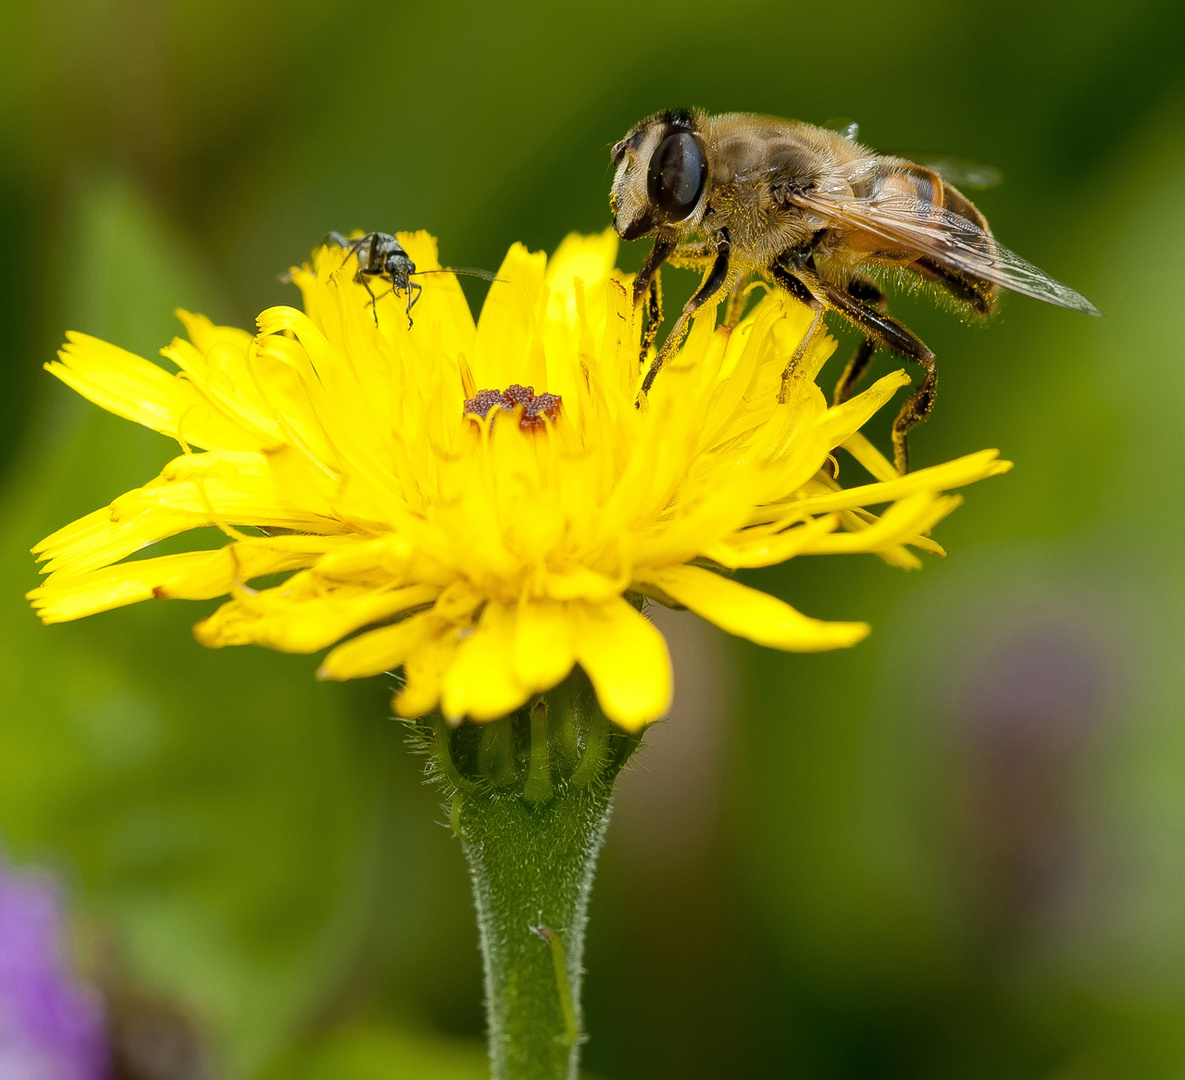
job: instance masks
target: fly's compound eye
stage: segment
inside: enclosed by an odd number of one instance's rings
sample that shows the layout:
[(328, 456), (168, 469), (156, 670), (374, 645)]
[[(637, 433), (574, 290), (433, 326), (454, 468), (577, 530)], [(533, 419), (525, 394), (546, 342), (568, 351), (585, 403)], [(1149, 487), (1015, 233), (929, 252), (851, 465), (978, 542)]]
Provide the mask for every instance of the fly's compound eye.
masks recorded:
[(706, 181), (707, 164), (703, 151), (694, 136), (686, 132), (677, 132), (669, 135), (659, 144), (650, 161), (647, 184), (649, 199), (669, 222), (682, 221), (693, 211), (698, 202)]

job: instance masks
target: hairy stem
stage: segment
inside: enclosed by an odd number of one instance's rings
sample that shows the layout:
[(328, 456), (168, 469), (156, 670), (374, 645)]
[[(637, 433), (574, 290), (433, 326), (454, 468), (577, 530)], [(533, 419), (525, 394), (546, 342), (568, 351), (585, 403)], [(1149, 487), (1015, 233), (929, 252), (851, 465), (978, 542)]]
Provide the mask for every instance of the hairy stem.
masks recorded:
[(582, 1025), (580, 993), (585, 925), (595, 866), (608, 822), (611, 792), (606, 788), (569, 790), (538, 809), (514, 798), (462, 801), (459, 835), (471, 870), (484, 965), (492, 1077), (496, 1080), (557, 1080), (576, 1076)]
[(450, 819), (470, 867), (484, 967), (492, 1080), (575, 1080), (583, 1034), (580, 994), (585, 927), (594, 872), (610, 816), (613, 781), (639, 740), (614, 729), (601, 713), (583, 675), (578, 674), (511, 717), (493, 723), (449, 729), (439, 722), (428, 739), (430, 770), (451, 794)]

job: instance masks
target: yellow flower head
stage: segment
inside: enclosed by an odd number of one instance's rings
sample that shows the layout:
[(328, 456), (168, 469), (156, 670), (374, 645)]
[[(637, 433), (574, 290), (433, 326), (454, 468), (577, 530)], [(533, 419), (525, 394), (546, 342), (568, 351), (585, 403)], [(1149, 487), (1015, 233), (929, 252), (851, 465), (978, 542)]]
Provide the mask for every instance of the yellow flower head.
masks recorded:
[[(251, 642), (309, 654), (332, 645), (319, 674), (341, 680), (404, 669), (393, 707), (406, 718), (440, 707), (449, 720), (500, 718), (561, 681), (577, 663), (586, 671), (608, 716), (629, 730), (661, 717), (670, 699), (670, 664), (663, 638), (629, 597), (679, 603), (734, 634), (784, 650), (819, 650), (852, 645), (868, 633), (866, 624), (817, 621), (719, 571), (769, 565), (805, 553), (875, 552), (896, 565), (918, 564), (905, 545), (938, 552), (927, 531), (960, 501), (943, 491), (1007, 469), (990, 450), (899, 478), (858, 430), (908, 379), (895, 372), (843, 405), (829, 408), (813, 379), (836, 343), (821, 336), (809, 351), (787, 401), (778, 404), (781, 371), (810, 322), (809, 311), (781, 295), (769, 295), (732, 331), (703, 316), (639, 408), (639, 328), (627, 277), (615, 271), (616, 236), (568, 237), (551, 260), (517, 245), (510, 249), (475, 324), (452, 274), (427, 275), (410, 330), (399, 297), (379, 297), (376, 314), (340, 249), (323, 248), (294, 276), (306, 308), (273, 307), (260, 314), (257, 336), (181, 312), (189, 337), (161, 350), (177, 373), (93, 338), (74, 332), (49, 370), (93, 402), (176, 439), (183, 451), (152, 481), (49, 536), (34, 549), (50, 577), (29, 595), (44, 622), (65, 621), (149, 598), (231, 598), (195, 628), (199, 641), (212, 647)], [(164, 537), (213, 524), (231, 540), (221, 549), (120, 561)], [(844, 445), (878, 480), (846, 490), (833, 480), (828, 456)], [(420, 270), (439, 267), (434, 240), (421, 232), (398, 237)], [(285, 572), (286, 580), (255, 589), (249, 582)]]

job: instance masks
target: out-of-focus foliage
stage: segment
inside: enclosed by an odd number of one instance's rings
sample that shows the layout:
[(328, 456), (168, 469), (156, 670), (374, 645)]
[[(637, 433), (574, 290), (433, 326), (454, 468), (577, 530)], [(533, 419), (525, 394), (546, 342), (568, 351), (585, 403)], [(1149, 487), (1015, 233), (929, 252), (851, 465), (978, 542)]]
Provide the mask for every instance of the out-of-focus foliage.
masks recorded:
[(361, 1026), (332, 1031), (310, 1044), (297, 1044), (270, 1065), (260, 1080), (337, 1080), (348, 1077), (360, 1080), (466, 1080), (484, 1080), (488, 1075), (488, 1062), (483, 1048), (475, 1044), (410, 1033), (388, 1027)]
[(775, 4), (501, 5), (102, 0), (14, 0), (0, 6), (0, 463), (4, 470), (0, 618), (0, 833), (14, 860), (46, 862), (67, 876), (93, 975), (184, 1014), (227, 1077), (481, 1076), (480, 974), (462, 860), (386, 706), (387, 685), (318, 686), (310, 658), (199, 649), (188, 632), (195, 605), (146, 604), (67, 627), (39, 628), (20, 596), (36, 580), (27, 549), (40, 536), (154, 474), (175, 447), (78, 400), (38, 370), (69, 327), (151, 354), (172, 337), (175, 304), (246, 326), (260, 308), (295, 296), (276, 276), (331, 229), (431, 228), (451, 263), (493, 267), (512, 239), (553, 248), (566, 231), (607, 224), (608, 144), (649, 110), (686, 103), (815, 119), (853, 115), (873, 146), (950, 152), (999, 166), (1007, 183), (975, 197), (1005, 243), (1094, 299), (1107, 318), (1094, 321), (1014, 298), (988, 330), (970, 329), (914, 299), (893, 306), (939, 353), (942, 395), (912, 444), (918, 465), (993, 445), (1018, 463), (1013, 474), (977, 489), (938, 534), (952, 555), (917, 574), (823, 559), (752, 577), (824, 617), (871, 619), (875, 636), (848, 654), (794, 657), (697, 639), (719, 662), (717, 683), (694, 682), (629, 785), (596, 890), (587, 962), (588, 1067), (603, 1077), (1173, 1077), (1185, 1069), (1185, 716), (1181, 461), (1185, 456), (1185, 77), (1177, 53), (1185, 26), (1175, 3), (846, 4), (843, 13)]

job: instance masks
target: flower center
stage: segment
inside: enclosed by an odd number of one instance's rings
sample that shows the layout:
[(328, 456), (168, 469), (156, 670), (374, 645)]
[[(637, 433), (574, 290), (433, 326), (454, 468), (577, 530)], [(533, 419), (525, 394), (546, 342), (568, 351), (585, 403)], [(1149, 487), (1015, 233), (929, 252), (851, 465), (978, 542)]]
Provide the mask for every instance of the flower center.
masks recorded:
[(536, 394), (532, 386), (512, 384), (503, 391), (488, 389), (478, 391), (474, 397), (464, 402), (464, 415), (485, 419), (493, 408), (514, 413), (521, 408), (519, 423), (523, 429), (542, 425), (547, 420), (556, 420), (562, 403), (561, 395), (547, 393)]

